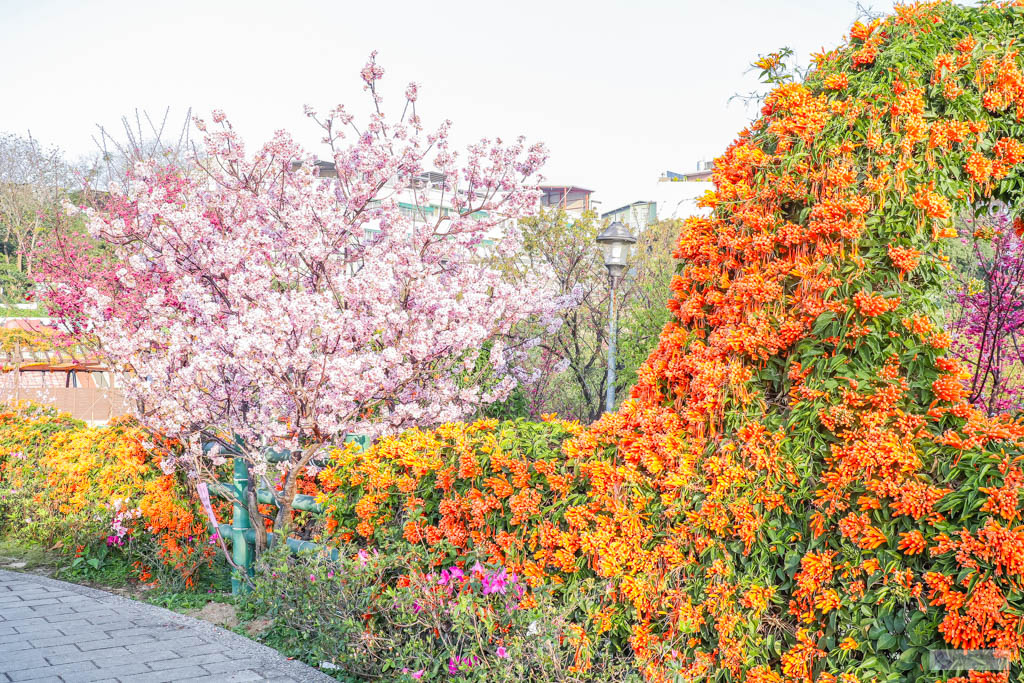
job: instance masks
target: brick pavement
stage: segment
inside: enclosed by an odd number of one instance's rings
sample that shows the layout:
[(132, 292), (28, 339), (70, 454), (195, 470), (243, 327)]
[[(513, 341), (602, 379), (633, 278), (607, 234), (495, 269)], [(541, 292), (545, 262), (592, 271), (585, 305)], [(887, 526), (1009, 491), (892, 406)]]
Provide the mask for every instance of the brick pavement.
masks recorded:
[(327, 683), (334, 679), (241, 636), (196, 619), (97, 590), (32, 575), (0, 570), (0, 683), (11, 683), (19, 681), (77, 683), (99, 682), (158, 683), (185, 681), (226, 683), (256, 681)]

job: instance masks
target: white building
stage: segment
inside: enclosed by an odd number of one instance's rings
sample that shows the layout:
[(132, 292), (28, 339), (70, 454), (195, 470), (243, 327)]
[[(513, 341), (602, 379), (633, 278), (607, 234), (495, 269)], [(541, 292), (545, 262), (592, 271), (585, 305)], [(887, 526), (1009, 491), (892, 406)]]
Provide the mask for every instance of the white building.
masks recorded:
[(696, 171), (688, 173), (681, 173), (667, 171), (661, 175), (645, 200), (634, 202), (601, 214), (601, 218), (609, 222), (620, 221), (636, 234), (657, 221), (673, 219), (684, 219), (690, 216), (705, 213), (706, 209), (697, 208), (697, 200), (713, 187), (711, 180), (713, 162), (700, 162)]
[(637, 201), (601, 214), (601, 219), (610, 223), (618, 221), (626, 225), (633, 234), (638, 234), (645, 228), (659, 219), (657, 212), (657, 203), (653, 201)]
[(693, 215), (705, 213), (706, 209), (697, 208), (697, 199), (713, 188), (711, 180), (713, 162), (699, 162), (695, 172), (683, 173), (667, 171), (660, 176), (653, 190), (653, 200), (657, 205), (657, 220), (674, 219), (683, 219)]

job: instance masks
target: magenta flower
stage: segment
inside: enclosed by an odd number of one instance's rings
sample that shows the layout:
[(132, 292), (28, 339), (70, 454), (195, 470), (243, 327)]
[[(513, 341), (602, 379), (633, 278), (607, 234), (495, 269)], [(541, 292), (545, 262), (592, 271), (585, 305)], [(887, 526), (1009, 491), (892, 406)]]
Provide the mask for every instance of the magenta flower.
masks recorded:
[(471, 657), (454, 656), (449, 659), (448, 668), (449, 675), (456, 675), (464, 667), (468, 669), (480, 662), (479, 658), (475, 656)]
[(442, 570), (438, 579), (438, 584), (443, 586), (447, 585), (450, 581), (455, 581), (463, 579), (465, 575), (461, 569), (455, 566)]
[(506, 570), (502, 569), (491, 574), (487, 574), (482, 578), (483, 594), (487, 595), (495, 593), (505, 594), (506, 590), (507, 578)]
[(509, 657), (508, 653), (505, 647), (499, 646), (496, 651), (496, 655), (500, 658), (504, 659)]

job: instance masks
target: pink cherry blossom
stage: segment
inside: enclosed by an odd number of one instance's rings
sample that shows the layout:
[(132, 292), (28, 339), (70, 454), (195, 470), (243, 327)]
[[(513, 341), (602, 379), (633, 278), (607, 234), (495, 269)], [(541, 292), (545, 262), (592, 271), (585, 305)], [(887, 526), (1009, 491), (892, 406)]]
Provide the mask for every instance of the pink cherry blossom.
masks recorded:
[[(211, 462), (200, 443), (213, 437), (239, 442), (253, 474), (271, 491), (280, 476), (278, 526), (287, 525), (298, 476), (350, 433), (375, 436), (463, 418), (485, 404), (504, 399), (517, 384), (518, 365), (530, 343), (518, 331), (556, 324), (566, 301), (556, 299), (550, 276), (540, 271), (513, 285), (483, 255), (512, 260), (519, 254), (518, 219), (535, 210), (537, 172), (547, 157), (543, 145), (486, 138), (457, 153), (448, 142), (449, 122), (427, 133), (410, 106), (396, 121), (383, 116), (375, 84), (384, 75), (373, 55), (361, 74), (372, 94), (372, 114), (359, 126), (341, 105), (322, 116), (306, 111), (322, 129), (331, 167), (322, 165), (282, 130), (252, 153), (219, 110), (211, 123), (195, 120), (204, 137), (190, 168), (171, 172), (140, 163), (125, 194), (112, 187), (112, 200), (101, 210), (83, 209), (91, 234), (114, 247), (118, 269), (62, 284), (78, 326), (96, 337), (145, 425), (184, 444), (183, 455), (165, 466), (186, 465), (195, 475), (209, 474)], [(282, 465), (270, 466), (267, 449), (292, 454)]]

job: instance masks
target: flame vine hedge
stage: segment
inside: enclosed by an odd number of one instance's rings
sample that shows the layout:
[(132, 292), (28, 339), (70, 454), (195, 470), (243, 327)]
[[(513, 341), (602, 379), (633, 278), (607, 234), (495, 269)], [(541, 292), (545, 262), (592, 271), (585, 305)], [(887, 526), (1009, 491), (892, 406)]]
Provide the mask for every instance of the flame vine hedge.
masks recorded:
[(149, 448), (155, 437), (132, 420), (116, 421), (104, 427), (91, 427), (53, 409), (28, 404), (0, 411), (0, 531), (6, 536), (60, 549), (98, 564), (113, 549), (134, 565), (131, 574), (143, 581), (161, 580), (172, 586), (194, 587), (200, 572), (210, 567), (219, 550), (210, 543), (206, 520), (180, 475), (167, 475), (160, 469), (159, 449)]
[(905, 680), (1008, 681), (1006, 671), (954, 675), (927, 669), (925, 654), (935, 648), (993, 649), (1019, 663), (1024, 636), (1024, 533), (1020, 512), (1024, 424), (1011, 416), (988, 416), (965, 402), (964, 367), (950, 356), (938, 306), (949, 269), (942, 245), (957, 234), (955, 218), (969, 208), (997, 201), (1013, 209), (1024, 186), (1024, 65), (1017, 42), (1024, 36), (1024, 7), (1005, 5), (969, 8), (938, 2), (901, 6), (887, 19), (854, 26), (845, 45), (819, 56), (803, 82), (782, 81), (767, 98), (760, 116), (715, 163), (714, 191), (703, 200), (713, 213), (686, 221), (675, 252), (682, 264), (673, 284), (672, 320), (641, 372), (630, 402), (563, 442), (563, 458), (507, 452), (498, 425), (455, 426), (385, 440), (366, 454), (344, 456), (335, 469), (334, 532), (370, 535), (401, 529), (406, 538), (454, 555), (486, 554), (518, 567), (533, 581), (571, 582), (592, 575), (608, 581), (609, 607), (586, 617), (587, 634), (623, 632), (650, 679), (771, 682)]

